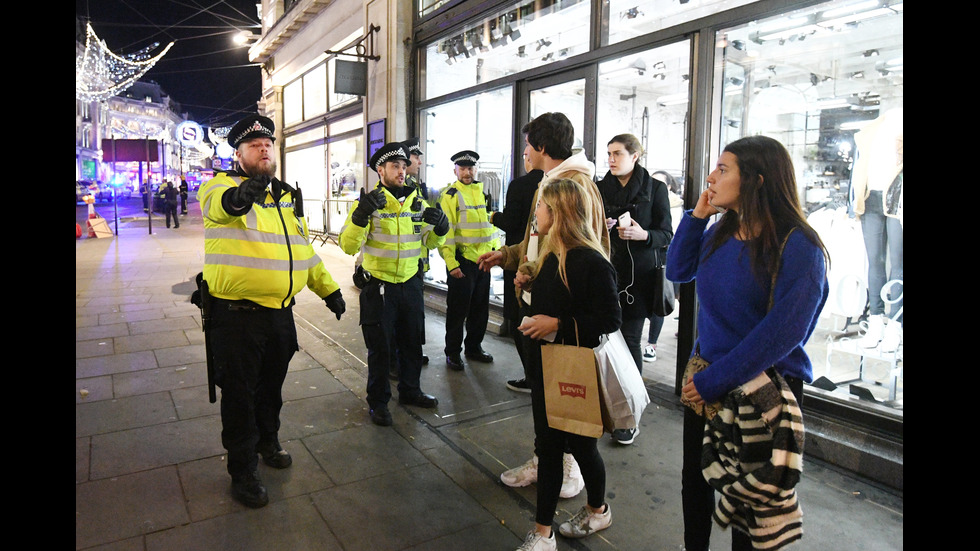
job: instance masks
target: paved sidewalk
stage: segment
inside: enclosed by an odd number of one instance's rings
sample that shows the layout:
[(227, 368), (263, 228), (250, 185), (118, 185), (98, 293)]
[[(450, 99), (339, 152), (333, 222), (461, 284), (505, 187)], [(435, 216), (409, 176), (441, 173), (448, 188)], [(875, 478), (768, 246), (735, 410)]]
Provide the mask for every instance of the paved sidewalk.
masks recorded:
[[(534, 487), (512, 489), (499, 482), (499, 473), (530, 458), (533, 437), (529, 396), (507, 390), (503, 381), (520, 376), (521, 368), (511, 341), (488, 334), (484, 347), (495, 356), (494, 364), (468, 364), (464, 372), (447, 371), (442, 353), (444, 315), (426, 310), (427, 353), (433, 361), (422, 372), (423, 389), (441, 400), (433, 411), (391, 404), (394, 427), (371, 425), (364, 399), (366, 355), (358, 322), (357, 291), (349, 280), (354, 260), (330, 242), (315, 247), (342, 287), (349, 309), (340, 321), (307, 289), (298, 295), (295, 311), (301, 349), (292, 360), (284, 387), (281, 440), (294, 459), (293, 467), (280, 471), (259, 465), (270, 496), (269, 506), (252, 511), (232, 500), (221, 446), (219, 405), (208, 403), (203, 338), (198, 309), (187, 301), (203, 261), (203, 226), (196, 201), (178, 229), (167, 229), (161, 216), (154, 216), (151, 234), (143, 212), (123, 212), (117, 237), (76, 239), (76, 549), (128, 550), (332, 550), (361, 551), (514, 550), (533, 523)], [(606, 437), (599, 444), (607, 469), (607, 496), (615, 521), (609, 529), (580, 541), (559, 537), (558, 549), (597, 550), (677, 550), (682, 538), (680, 495), (681, 410), (676, 398), (648, 381), (653, 401), (646, 411), (636, 443), (622, 447)], [(804, 538), (790, 550), (903, 550), (903, 499), (809, 459), (799, 488), (804, 514)], [(565, 520), (586, 502), (584, 494), (561, 502), (556, 522)], [(715, 528), (712, 548), (729, 549), (730, 534)], [(98, 207), (100, 214), (112, 217), (112, 207)]]

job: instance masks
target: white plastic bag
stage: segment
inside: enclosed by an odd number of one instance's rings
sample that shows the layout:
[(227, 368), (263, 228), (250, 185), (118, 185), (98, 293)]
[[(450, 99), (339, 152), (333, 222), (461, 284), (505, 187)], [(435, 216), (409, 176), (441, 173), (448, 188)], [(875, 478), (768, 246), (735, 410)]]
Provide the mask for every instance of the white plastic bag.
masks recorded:
[(638, 426), (641, 415), (650, 401), (644, 382), (621, 333), (617, 331), (601, 337), (599, 345), (594, 348), (597, 367), (600, 395), (600, 401), (604, 430), (608, 432), (618, 429), (633, 429)]

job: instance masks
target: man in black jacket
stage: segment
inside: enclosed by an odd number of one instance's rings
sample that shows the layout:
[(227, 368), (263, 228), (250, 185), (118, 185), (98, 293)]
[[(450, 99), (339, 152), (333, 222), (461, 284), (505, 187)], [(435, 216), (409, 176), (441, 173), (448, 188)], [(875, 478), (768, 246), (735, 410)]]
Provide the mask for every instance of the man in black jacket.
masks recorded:
[[(532, 169), (526, 157), (524, 163), (526, 174), (515, 179), (508, 185), (504, 209), (491, 215), (491, 223), (505, 232), (505, 245), (519, 244), (523, 239), (526, 225), (533, 207), (532, 203), (535, 193), (544, 174), (541, 169)], [(514, 341), (523, 366), (525, 362), (524, 351), (521, 342), (521, 333), (516, 329), (520, 324), (519, 308), (514, 285), (516, 271), (504, 270), (504, 315), (510, 335)], [(530, 393), (525, 377), (519, 379), (508, 380), (505, 386), (517, 392)]]

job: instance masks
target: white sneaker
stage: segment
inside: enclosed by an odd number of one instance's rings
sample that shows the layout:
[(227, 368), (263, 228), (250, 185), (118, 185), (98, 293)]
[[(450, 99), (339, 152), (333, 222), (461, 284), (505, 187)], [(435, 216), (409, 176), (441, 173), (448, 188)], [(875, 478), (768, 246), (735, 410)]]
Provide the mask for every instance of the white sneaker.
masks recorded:
[(883, 338), (885, 326), (884, 320), (884, 316), (880, 315), (872, 315), (868, 317), (867, 325), (867, 329), (864, 336), (859, 341), (859, 346), (866, 348), (875, 348)]
[(899, 346), (902, 341), (902, 328), (900, 323), (893, 320), (889, 320), (884, 329), (880, 347), (880, 351), (884, 353), (891, 353), (897, 351)]
[(609, 505), (605, 504), (603, 513), (594, 513), (590, 511), (588, 507), (584, 506), (568, 521), (561, 524), (558, 531), (564, 536), (570, 538), (583, 538), (597, 531), (607, 528), (611, 525), (611, 513)]
[(506, 485), (512, 487), (524, 487), (536, 482), (537, 478), (538, 457), (535, 454), (531, 459), (519, 466), (503, 472), (500, 476), (501, 481)]
[(642, 358), (644, 362), (652, 362), (656, 361), (657, 357), (656, 352), (656, 348), (652, 345), (646, 345), (643, 351)]
[(577, 462), (571, 454), (566, 453), (563, 457), (563, 480), (560, 495), (561, 498), (569, 498), (574, 497), (580, 493), (584, 488), (584, 480), (579, 466)]
[(516, 551), (556, 551), (556, 540), (553, 530), (550, 538), (545, 538), (532, 529), (528, 534), (524, 542)]

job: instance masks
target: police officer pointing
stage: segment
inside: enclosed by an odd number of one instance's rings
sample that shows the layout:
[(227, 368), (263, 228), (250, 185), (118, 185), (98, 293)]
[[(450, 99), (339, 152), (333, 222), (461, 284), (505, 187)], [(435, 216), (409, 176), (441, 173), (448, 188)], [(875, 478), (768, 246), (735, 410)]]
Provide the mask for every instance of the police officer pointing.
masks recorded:
[(403, 361), (399, 375), (398, 400), (400, 404), (431, 408), (438, 404), (438, 399), (421, 391), (419, 378), (422, 364), (423, 282), (418, 275), (422, 247), (435, 248), (444, 241), (448, 226), (447, 217), (440, 209), (426, 206), (417, 189), (405, 185), (406, 166), (412, 161), (402, 143), (389, 143), (378, 150), (370, 159), (371, 167), (379, 174), (380, 182), (371, 192), (361, 194), (340, 232), (340, 247), (349, 255), (363, 254), (362, 268), (365, 273), (359, 278), (360, 323), (368, 353), (367, 399), (372, 422), (381, 426), (392, 425), (392, 417), (388, 408), (391, 392), (388, 375), (395, 362), (395, 350), (401, 355)]
[[(490, 273), (479, 269), (477, 262), (481, 255), (498, 247), (495, 228), (490, 224), (486, 197), (483, 191), (483, 184), (476, 180), (476, 164), (480, 157), (475, 151), (465, 150), (451, 156), (457, 180), (445, 189), (439, 201), (449, 220), (450, 229), (439, 251), (445, 261), (448, 277), (445, 349), (447, 368), (458, 371), (464, 369), (460, 353), (465, 345), (465, 356), (471, 360), (488, 363), (494, 358), (482, 348), (489, 314)], [(464, 324), (467, 335), (464, 341)]]
[(307, 286), (322, 299), (339, 320), (346, 307), (339, 287), (309, 244), (306, 220), (295, 212), (299, 204), (298, 191), (275, 178), (274, 122), (265, 116), (251, 115), (235, 124), (227, 137), (234, 149), (238, 169), (219, 173), (199, 189), (205, 229), (205, 257), (203, 275), (211, 306), (206, 337), (216, 385), (221, 388), (222, 443), (227, 451), (227, 469), (232, 478), (232, 497), (249, 507), (263, 507), (269, 498), (257, 472), (258, 454), (268, 466), (280, 469), (290, 467), (292, 459), (279, 443), (281, 391), (290, 359), (299, 348), (292, 309), (295, 294)]

